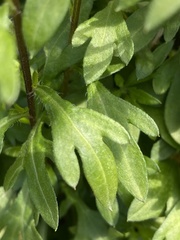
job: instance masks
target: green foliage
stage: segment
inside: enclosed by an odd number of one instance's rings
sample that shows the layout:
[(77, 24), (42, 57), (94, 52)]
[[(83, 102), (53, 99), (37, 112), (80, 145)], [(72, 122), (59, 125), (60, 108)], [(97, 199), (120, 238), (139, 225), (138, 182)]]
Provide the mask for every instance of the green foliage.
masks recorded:
[[(156, 240), (171, 239), (179, 240), (180, 181), (179, 177), (180, 147), (180, 121), (179, 72), (180, 55), (179, 42), (180, 32), (179, 1), (159, 0), (146, 1), (138, 0), (106, 0), (42, 1), (32, 0), (20, 1), (20, 8), (15, 4), (19, 2), (10, 0), (0, 4), (0, 159), (1, 163), (0, 212), (0, 239), (46, 240), (59, 239), (89, 240), (150, 239)], [(28, 66), (28, 59), (18, 39), (21, 27), (30, 62), (30, 70)], [(29, 72), (32, 76), (32, 81), (27, 77)]]

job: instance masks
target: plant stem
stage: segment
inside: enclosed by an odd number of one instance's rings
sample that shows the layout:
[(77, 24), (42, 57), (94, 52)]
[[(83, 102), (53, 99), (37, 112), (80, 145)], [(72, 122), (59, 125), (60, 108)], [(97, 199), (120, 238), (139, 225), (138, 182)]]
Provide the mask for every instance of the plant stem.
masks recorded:
[(73, 13), (72, 15), (71, 26), (69, 38), (69, 43), (73, 42), (72, 41), (72, 38), (75, 31), (78, 25), (79, 18), (81, 5), (81, 0), (74, 0)]
[(22, 30), (22, 22), (20, 6), (19, 0), (13, 0), (13, 1), (15, 8), (14, 12), (13, 13), (13, 19), (16, 37), (19, 54), (20, 62), (24, 80), (26, 91), (27, 100), (29, 111), (29, 118), (31, 126), (32, 127), (34, 126), (35, 122), (35, 107), (34, 96), (32, 86), (32, 80), (30, 70), (29, 59), (28, 54), (24, 40)]
[[(71, 44), (73, 35), (78, 25), (79, 18), (81, 5), (81, 0), (74, 0), (73, 10), (71, 22), (71, 25), (69, 37), (69, 42), (67, 43)], [(64, 73), (64, 79), (62, 87), (62, 92), (63, 94), (61, 95), (66, 96), (68, 91), (68, 87), (70, 76), (70, 69), (67, 69)]]

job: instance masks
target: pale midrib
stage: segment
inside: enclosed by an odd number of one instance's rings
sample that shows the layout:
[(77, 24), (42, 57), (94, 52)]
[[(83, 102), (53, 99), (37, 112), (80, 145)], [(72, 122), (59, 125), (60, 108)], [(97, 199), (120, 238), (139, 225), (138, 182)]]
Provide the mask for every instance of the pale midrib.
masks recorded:
[[(77, 135), (79, 134), (81, 138), (82, 139), (83, 139), (86, 144), (91, 150), (91, 151), (95, 157), (96, 161), (99, 165), (102, 170), (104, 178), (106, 185), (107, 186), (109, 186), (108, 185), (105, 173), (104, 174), (104, 170), (102, 166), (101, 162), (97, 156), (93, 148), (89, 142), (79, 130), (73, 122), (69, 116), (64, 110), (53, 97), (52, 99), (53, 101), (55, 106), (55, 110), (57, 108), (61, 109), (60, 110), (66, 117), (72, 126), (73, 126), (77, 133)], [(41, 88), (41, 89), (44, 93), (42, 94), (46, 97), (47, 97), (47, 93)], [(108, 187), (106, 187), (106, 189), (108, 193), (108, 197), (110, 196), (110, 192)], [(52, 105), (50, 105), (51, 110), (52, 109)], [(51, 102), (52, 104), (52, 101), (48, 101)]]

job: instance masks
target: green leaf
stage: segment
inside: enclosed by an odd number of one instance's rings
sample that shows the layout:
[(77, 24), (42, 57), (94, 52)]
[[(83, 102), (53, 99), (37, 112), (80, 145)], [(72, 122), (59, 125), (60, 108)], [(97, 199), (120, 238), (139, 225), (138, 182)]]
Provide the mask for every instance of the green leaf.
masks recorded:
[(156, 218), (160, 216), (164, 209), (171, 190), (174, 186), (174, 182), (173, 181), (175, 173), (175, 168), (166, 162), (161, 164), (160, 163), (160, 168), (161, 172), (157, 172), (157, 173), (150, 176), (149, 183), (149, 188), (147, 198), (145, 202), (141, 202), (135, 198), (132, 202), (128, 211), (128, 221), (142, 221), (147, 220), (152, 218)]
[[(121, 99), (116, 97), (111, 94), (99, 83), (92, 83), (88, 88), (88, 107), (89, 107), (110, 117), (124, 126), (127, 130), (129, 129), (128, 122), (134, 125), (147, 134), (154, 136), (158, 136), (158, 130), (156, 125), (152, 119), (141, 110), (135, 107), (129, 103)], [(113, 151), (116, 162), (118, 169), (118, 175), (119, 179), (128, 191), (138, 199), (143, 200), (146, 198), (148, 186), (147, 177), (147, 173), (146, 164), (143, 156), (138, 146), (135, 141), (131, 138), (129, 143), (125, 146), (121, 146), (112, 142), (108, 141), (107, 143)], [(150, 128), (153, 132), (149, 133)], [(121, 109), (121, 111), (118, 110)]]
[(24, 165), (27, 176), (28, 187), (30, 191), (30, 195), (37, 209), (42, 216), (45, 221), (49, 225), (56, 230), (58, 226), (58, 209), (56, 197), (52, 186), (49, 178), (46, 171), (45, 162), (45, 154), (46, 150), (44, 140), (41, 133), (41, 123), (37, 123), (33, 130), (32, 130), (28, 139), (26, 143), (26, 155), (24, 161)]
[(115, 11), (119, 11), (124, 10), (135, 5), (136, 4), (140, 1), (142, 0), (115, 0), (115, 4), (114, 2), (115, 6)]
[(8, 128), (9, 128), (16, 122), (21, 118), (25, 116), (25, 114), (11, 114), (11, 112), (8, 116), (1, 119), (0, 120), (0, 152), (1, 152), (3, 147), (3, 143), (4, 135)]
[(63, 59), (61, 59), (61, 54), (64, 48), (67, 46), (68, 42), (70, 27), (69, 15), (67, 16), (61, 24), (55, 35), (52, 38), (45, 46), (44, 49), (46, 57), (46, 60), (45, 65), (43, 69), (43, 79), (50, 78), (51, 78), (57, 75), (59, 71), (59, 65), (60, 67), (59, 61)]
[(40, 48), (42, 48), (45, 43), (50, 39), (57, 29), (59, 25), (62, 21), (68, 9), (70, 0), (63, 1), (65, 0), (54, 0), (52, 5), (52, 1), (48, 0), (44, 0), (42, 4), (42, 0), (33, 1), (35, 0), (27, 0), (25, 4), (25, 5), (23, 13), (23, 31), (26, 43), (28, 48), (32, 55), (35, 55)]
[(24, 167), (24, 159), (26, 156), (26, 143), (22, 145), (21, 150), (18, 157), (8, 170), (5, 176), (4, 182), (4, 186), (5, 190), (8, 190), (14, 187), (15, 183), (16, 183), (21, 172), (23, 171)]
[(134, 48), (135, 52), (136, 52), (147, 46), (154, 37), (156, 33), (155, 31), (147, 32), (144, 31), (144, 24), (145, 18), (147, 14), (147, 7), (142, 7), (136, 11), (131, 15), (127, 19), (127, 26), (130, 32), (132, 39), (134, 43)]
[(131, 95), (138, 103), (146, 105), (158, 105), (162, 103), (157, 98), (153, 96), (141, 89), (135, 88), (131, 88), (130, 87), (129, 92)]
[(14, 200), (14, 196), (9, 192), (11, 191), (5, 192), (4, 191), (2, 187), (0, 190), (1, 201), (0, 210), (1, 214), (0, 215), (0, 229), (3, 233), (1, 237), (2, 240), (19, 239), (39, 240), (43, 240), (42, 239), (35, 227), (35, 224), (32, 213), (32, 208), (33, 208), (30, 200), (29, 195), (28, 189), (26, 184), (24, 184), (23, 189), (19, 192), (18, 196)]
[(180, 15), (179, 13), (177, 14), (172, 18), (166, 22), (164, 29), (164, 38), (166, 42), (170, 41), (174, 38), (180, 27)]
[(3, 4), (0, 8), (0, 67), (0, 102), (1, 102), (7, 105), (12, 105), (16, 100), (18, 96), (20, 88), (20, 84), (18, 71), (18, 67), (16, 61), (16, 45), (15, 40), (11, 33), (9, 32), (11, 31), (9, 25), (9, 8), (7, 4)]
[(153, 75), (153, 85), (154, 91), (158, 94), (162, 94), (166, 92), (170, 86), (171, 82), (175, 80), (174, 79), (179, 68), (179, 64), (178, 64), (180, 56), (180, 52), (177, 52), (176, 55), (175, 55), (164, 62), (165, 63), (161, 65)]
[(165, 240), (163, 239), (171, 240), (171, 239), (175, 240), (179, 240), (180, 232), (180, 202), (179, 200), (172, 210), (163, 223), (160, 227), (156, 232), (153, 238), (153, 240)]
[(105, 223), (98, 212), (90, 209), (85, 205), (83, 204), (78, 204), (77, 209), (78, 219), (77, 232), (75, 237), (74, 240), (90, 240), (88, 239), (95, 240), (108, 240), (107, 233), (107, 228)]
[(77, 46), (81, 45), (90, 38), (92, 38), (88, 46), (84, 59), (83, 67), (84, 69), (84, 76), (87, 84), (97, 80), (105, 71), (111, 62), (115, 50), (115, 56), (118, 57), (127, 65), (131, 58), (133, 54), (133, 44), (128, 30), (125, 22), (123, 18), (121, 13), (116, 13), (113, 8), (113, 4), (111, 1), (106, 8), (96, 14), (90, 19), (80, 25), (77, 29), (72, 40), (73, 46)]
[(110, 148), (112, 149), (116, 162), (118, 172), (118, 176), (119, 182), (123, 184), (123, 185), (133, 196), (141, 201), (145, 201), (145, 200), (147, 196), (148, 189), (147, 168), (146, 163), (142, 154), (136, 142), (131, 138), (129, 144), (124, 147), (117, 144), (113, 142), (108, 141), (107, 143)]
[(157, 27), (158, 27), (164, 23), (164, 21), (168, 20), (170, 18), (176, 13), (180, 10), (180, 1), (178, 0), (152, 0), (150, 3), (145, 23), (145, 29), (149, 31)]
[(128, 130), (128, 126), (127, 122), (135, 126), (148, 135), (154, 137), (158, 136), (159, 132), (157, 126), (152, 118), (149, 116), (144, 112), (138, 108), (120, 98), (116, 97), (108, 92), (103, 86), (102, 84), (98, 83), (92, 83), (88, 88), (88, 106), (99, 112), (102, 112), (121, 124)]
[(99, 211), (103, 217), (109, 225), (114, 226), (116, 225), (119, 217), (119, 208), (117, 199), (115, 199), (114, 203), (111, 210), (107, 208), (106, 208), (97, 200), (96, 199), (96, 204)]
[(164, 110), (162, 105), (162, 107), (154, 108), (156, 107), (145, 106), (145, 111), (153, 118), (157, 125), (159, 129), (160, 135), (161, 133), (161, 138), (165, 141), (171, 146), (178, 149), (179, 147), (179, 146), (171, 136), (168, 131), (165, 123), (164, 114)]
[(110, 208), (114, 202), (117, 190), (117, 171), (115, 162), (112, 153), (102, 140), (102, 137), (107, 137), (121, 144), (126, 144), (129, 139), (129, 135), (122, 126), (109, 118), (89, 109), (86, 109), (75, 107), (68, 102), (62, 99), (51, 89), (42, 85), (35, 90), (43, 103), (50, 117), (52, 127), (53, 145), (55, 160), (58, 169), (65, 181), (71, 186), (75, 188), (79, 180), (79, 166), (77, 157), (74, 151), (76, 149), (80, 155), (83, 165), (83, 169), (86, 177), (97, 199), (106, 207)]
[(175, 41), (169, 41), (169, 42), (162, 44), (158, 47), (157, 47), (153, 53), (154, 57), (154, 63), (156, 68), (160, 66), (161, 66), (164, 61), (168, 56), (173, 46), (174, 42)]
[(142, 79), (150, 75), (153, 71), (155, 67), (154, 64), (154, 57), (152, 53), (149, 49), (144, 49), (137, 54), (136, 63), (136, 72), (137, 80)]
[(151, 158), (157, 160), (164, 160), (168, 158), (174, 154), (175, 153), (175, 149), (168, 144), (164, 141), (161, 138), (160, 140), (156, 142), (153, 146), (151, 150)]
[(179, 93), (180, 85), (179, 75), (180, 71), (178, 71), (175, 76), (174, 80), (171, 85), (170, 90), (169, 90), (165, 105), (165, 122), (169, 132), (173, 139), (179, 144), (180, 144), (180, 124), (179, 120), (180, 114), (180, 98), (177, 97)]

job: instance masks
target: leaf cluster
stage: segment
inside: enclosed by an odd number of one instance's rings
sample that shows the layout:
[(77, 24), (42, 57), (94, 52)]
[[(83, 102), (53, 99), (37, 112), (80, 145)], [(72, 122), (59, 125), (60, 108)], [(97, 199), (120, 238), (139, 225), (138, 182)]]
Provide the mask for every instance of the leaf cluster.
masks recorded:
[[(150, 1), (134, 0), (76, 0), (72, 1), (56, 0), (52, 1), (28, 0), (21, 4), (22, 23), (20, 27), (29, 55), (30, 70), (33, 81), (29, 83), (32, 90), (31, 94), (27, 92), (26, 73), (21, 65), (29, 59), (21, 59), (21, 53), (17, 54), (18, 40), (11, 17), (15, 18), (14, 14), (16, 1), (1, 2), (0, 9), (0, 158), (1, 163), (0, 212), (0, 239), (31, 239), (35, 240), (60, 238), (64, 239), (85, 240), (151, 239), (156, 240), (171, 239), (178, 240), (180, 233), (179, 151), (180, 147), (180, 99), (179, 94), (180, 84), (179, 77), (180, 51), (179, 47), (180, 29), (180, 3), (176, 0), (154, 0)], [(35, 105), (29, 105), (29, 99), (33, 100)], [(29, 116), (30, 112), (35, 112), (35, 116)], [(31, 124), (31, 117), (34, 117), (34, 124)]]

